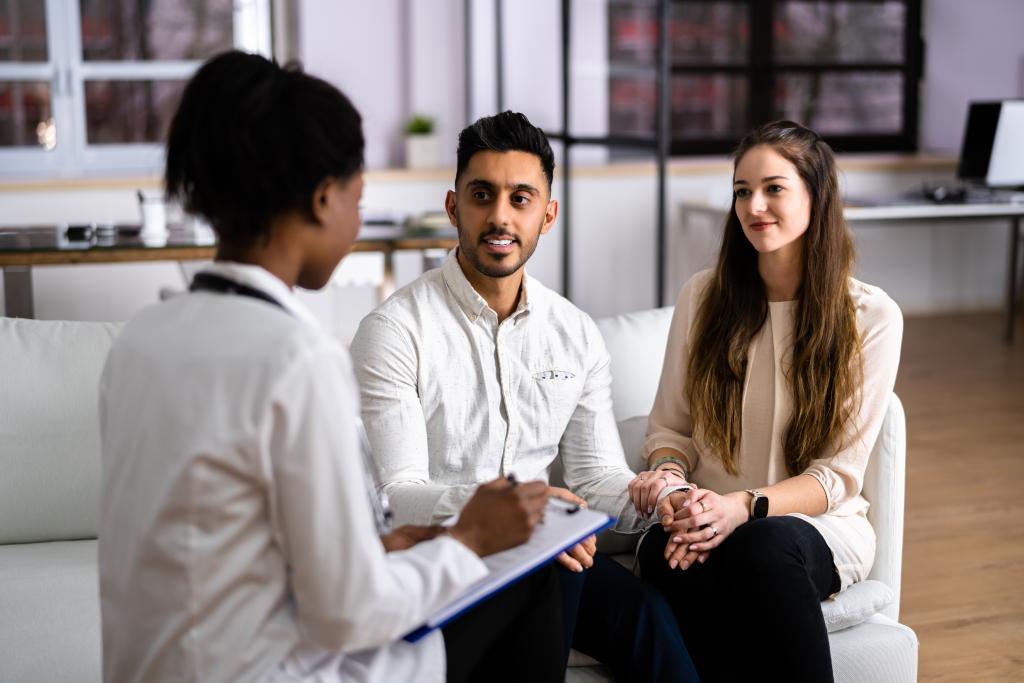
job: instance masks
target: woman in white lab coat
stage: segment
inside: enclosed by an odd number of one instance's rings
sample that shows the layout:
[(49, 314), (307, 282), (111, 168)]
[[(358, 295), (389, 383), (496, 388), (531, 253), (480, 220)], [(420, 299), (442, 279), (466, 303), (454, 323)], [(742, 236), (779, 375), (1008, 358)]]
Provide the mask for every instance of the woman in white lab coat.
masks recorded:
[(254, 55), (230, 51), (207, 62), (187, 86), (168, 135), (166, 179), (168, 195), (211, 224), (219, 237), (216, 261), (197, 275), (190, 293), (144, 310), (126, 325), (110, 354), (101, 380), (102, 496), (99, 554), (105, 679), (109, 681), (466, 680), (479, 677), (560, 680), (564, 671), (557, 583), (551, 570), (538, 573), (414, 644), (401, 640), (432, 612), (486, 573), (480, 557), (526, 540), (547, 502), (544, 484), (485, 483), (450, 531), (424, 527), (387, 528), (387, 513), (367, 479), (357, 431), (358, 397), (347, 351), (323, 331), (293, 290), (323, 288), (358, 234), (364, 143), (359, 114), (344, 95), (326, 82)]

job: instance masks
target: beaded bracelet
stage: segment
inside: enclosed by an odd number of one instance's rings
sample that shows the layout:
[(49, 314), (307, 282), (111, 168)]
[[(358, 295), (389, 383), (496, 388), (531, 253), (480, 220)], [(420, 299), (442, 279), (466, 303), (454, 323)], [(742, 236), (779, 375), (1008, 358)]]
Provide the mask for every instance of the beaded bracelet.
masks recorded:
[(677, 457), (671, 456), (667, 456), (661, 458), (650, 467), (651, 471), (655, 470), (663, 464), (672, 463), (678, 464), (683, 469), (683, 476), (684, 480), (688, 480), (689, 476), (689, 469), (687, 463)]
[(657, 471), (668, 473), (670, 472), (678, 476), (686, 482), (687, 478), (683, 470), (672, 467), (664, 467), (664, 468), (656, 470)]

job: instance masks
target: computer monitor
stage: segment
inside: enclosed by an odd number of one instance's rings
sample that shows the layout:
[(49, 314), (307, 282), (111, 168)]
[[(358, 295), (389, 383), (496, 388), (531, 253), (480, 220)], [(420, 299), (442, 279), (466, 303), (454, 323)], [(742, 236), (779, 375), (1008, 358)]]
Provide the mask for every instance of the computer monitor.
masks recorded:
[(992, 155), (985, 184), (995, 187), (1005, 187), (1024, 186), (1024, 100), (1003, 101), (992, 149)]
[(1024, 100), (1006, 100), (991, 102), (974, 102), (970, 104), (957, 173), (958, 178), (964, 181), (984, 184), (990, 187), (1007, 187), (1024, 186)]

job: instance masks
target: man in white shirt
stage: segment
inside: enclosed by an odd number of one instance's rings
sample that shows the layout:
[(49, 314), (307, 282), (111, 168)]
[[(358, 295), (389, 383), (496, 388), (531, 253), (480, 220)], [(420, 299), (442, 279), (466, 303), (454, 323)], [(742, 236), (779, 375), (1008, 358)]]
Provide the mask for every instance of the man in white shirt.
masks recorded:
[[(98, 557), (105, 681), (375, 681), (560, 680), (564, 675), (562, 632), (555, 572), (545, 568), (413, 644), (401, 638), (487, 573), (480, 557), (524, 542), (543, 513), (547, 497), (544, 483), (489, 482), (470, 500), (457, 524), (444, 532), (438, 527), (401, 527), (391, 532), (365, 467), (357, 433), (358, 397), (349, 357), (293, 295), (294, 286), (317, 289), (325, 284), (358, 233), (363, 144), (359, 115), (343, 95), (324, 82), (256, 55), (230, 52), (205, 63), (186, 88), (167, 143), (167, 191), (208, 220), (219, 234), (217, 262), (196, 276), (191, 293), (147, 309), (127, 324), (110, 352), (101, 380), (102, 496)], [(509, 657), (523, 648), (535, 653), (531, 658)]]
[[(474, 122), (460, 134), (455, 190), (447, 192), (446, 211), (459, 232), (459, 245), (438, 270), (432, 270), (396, 293), (362, 321), (351, 348), (362, 397), (362, 412), (380, 482), (401, 522), (433, 525), (455, 516), (480, 483), (505, 475), (546, 480), (552, 464), (560, 455), (568, 490), (552, 489), (551, 494), (579, 501), (618, 517), (617, 530), (639, 531), (648, 521), (635, 513), (626, 488), (635, 475), (626, 465), (612, 412), (608, 353), (591, 318), (525, 273), (524, 265), (556, 220), (558, 204), (550, 198), (554, 159), (545, 135), (521, 114), (506, 112)], [(671, 612), (661, 596), (609, 558), (597, 554), (591, 538), (560, 556), (567, 643), (609, 665), (619, 680), (697, 680)]]

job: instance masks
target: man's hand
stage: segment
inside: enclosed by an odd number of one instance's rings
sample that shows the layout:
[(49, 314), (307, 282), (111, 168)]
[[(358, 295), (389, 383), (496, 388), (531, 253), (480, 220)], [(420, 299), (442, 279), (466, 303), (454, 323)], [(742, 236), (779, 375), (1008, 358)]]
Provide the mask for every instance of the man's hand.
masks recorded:
[(430, 540), (442, 533), (446, 529), (439, 525), (428, 526), (406, 525), (394, 529), (391, 533), (380, 536), (386, 552), (390, 552), (407, 549), (423, 541)]
[[(596, 536), (591, 535), (568, 550), (558, 555), (556, 559), (561, 565), (574, 572), (581, 572), (593, 565), (593, 558), (596, 551)], [(548, 493), (550, 497), (558, 498), (585, 508), (587, 503), (567, 489), (549, 486)]]
[(451, 535), (482, 557), (522, 544), (528, 540), (536, 524), (542, 519), (548, 496), (546, 483), (539, 481), (514, 484), (506, 479), (502, 478), (481, 485), (463, 508), (458, 521), (450, 531)]

